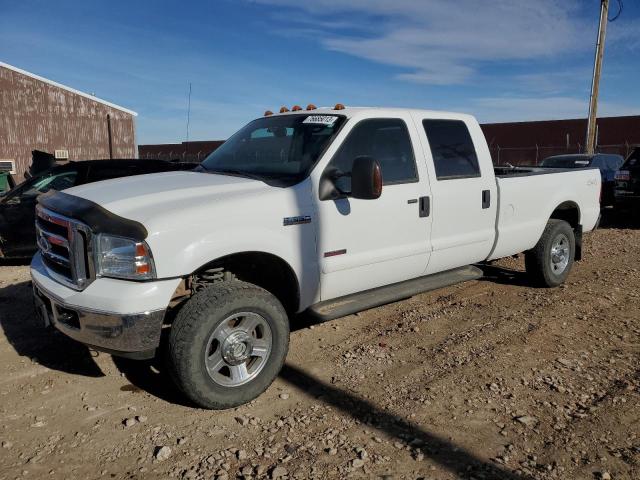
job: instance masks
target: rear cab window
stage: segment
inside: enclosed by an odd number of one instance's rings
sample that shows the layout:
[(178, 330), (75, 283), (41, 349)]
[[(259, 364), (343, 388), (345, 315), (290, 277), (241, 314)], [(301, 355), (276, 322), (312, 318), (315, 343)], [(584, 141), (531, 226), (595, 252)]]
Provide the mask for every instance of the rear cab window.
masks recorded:
[(429, 143), (433, 159), (437, 181), (446, 180), (481, 177), (476, 151), (466, 124), (460, 120), (425, 119), (422, 123)]

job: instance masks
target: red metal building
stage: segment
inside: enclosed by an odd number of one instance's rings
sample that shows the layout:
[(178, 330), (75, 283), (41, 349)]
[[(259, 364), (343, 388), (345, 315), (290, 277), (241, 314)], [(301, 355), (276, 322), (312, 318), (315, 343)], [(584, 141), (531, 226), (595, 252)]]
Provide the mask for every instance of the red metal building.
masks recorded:
[(192, 141), (179, 143), (138, 145), (139, 158), (144, 159), (173, 160), (179, 160), (189, 162), (199, 162), (225, 142), (223, 140), (213, 140), (209, 141)]
[(4, 63), (0, 63), (0, 165), (12, 165), (16, 181), (21, 181), (30, 164), (33, 150), (45, 151), (55, 155), (60, 161), (88, 159), (135, 158), (137, 154), (135, 134), (135, 112)]
[[(547, 156), (566, 153), (578, 153), (583, 151), (587, 127), (587, 119), (576, 119), (485, 124), (481, 125), (490, 148), (494, 164), (535, 165)], [(640, 145), (640, 116), (605, 117), (597, 119), (597, 150), (601, 152), (616, 153), (626, 156), (635, 145)]]

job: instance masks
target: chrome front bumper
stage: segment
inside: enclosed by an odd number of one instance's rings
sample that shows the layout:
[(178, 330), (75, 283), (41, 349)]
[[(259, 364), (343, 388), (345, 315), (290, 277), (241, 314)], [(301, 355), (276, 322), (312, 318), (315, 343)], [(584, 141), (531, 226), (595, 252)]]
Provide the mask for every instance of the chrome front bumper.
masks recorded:
[(136, 314), (123, 314), (92, 310), (69, 305), (62, 301), (33, 281), (34, 300), (36, 311), (45, 326), (52, 325), (67, 336), (92, 348), (115, 355), (138, 359), (152, 358), (159, 344), (165, 310), (159, 310)]

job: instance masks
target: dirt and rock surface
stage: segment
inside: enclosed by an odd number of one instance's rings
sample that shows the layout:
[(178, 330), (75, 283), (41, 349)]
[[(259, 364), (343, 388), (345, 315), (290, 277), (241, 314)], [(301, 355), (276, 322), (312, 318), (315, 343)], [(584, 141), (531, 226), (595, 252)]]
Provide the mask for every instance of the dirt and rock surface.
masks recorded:
[(221, 412), (201, 410), (187, 403), (166, 378), (161, 362), (130, 362), (90, 351), (54, 331), (39, 329), (32, 306), (27, 266), (0, 266), (0, 479), (121, 478), (233, 479), (237, 478), (538, 479), (640, 479), (640, 229), (605, 228), (585, 237), (585, 260), (576, 265), (565, 287), (550, 290), (529, 288), (522, 270), (522, 259), (507, 259), (486, 268), (487, 278), (433, 292), (323, 324), (300, 324), (293, 333), (289, 357), (281, 376), (259, 399), (238, 409)]

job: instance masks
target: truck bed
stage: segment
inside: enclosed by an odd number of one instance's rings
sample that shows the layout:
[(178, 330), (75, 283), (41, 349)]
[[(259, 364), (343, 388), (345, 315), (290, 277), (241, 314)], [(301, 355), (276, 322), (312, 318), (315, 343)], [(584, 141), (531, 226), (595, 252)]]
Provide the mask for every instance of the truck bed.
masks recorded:
[(547, 221), (558, 207), (570, 205), (579, 208), (579, 222), (585, 232), (594, 229), (600, 214), (600, 174), (597, 168), (564, 169), (536, 167), (495, 167), (496, 179), (498, 190), (498, 208), (496, 224), (496, 240), (492, 251), (488, 259), (495, 259), (511, 255), (531, 249), (536, 244), (544, 229)]

